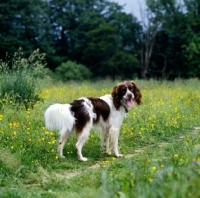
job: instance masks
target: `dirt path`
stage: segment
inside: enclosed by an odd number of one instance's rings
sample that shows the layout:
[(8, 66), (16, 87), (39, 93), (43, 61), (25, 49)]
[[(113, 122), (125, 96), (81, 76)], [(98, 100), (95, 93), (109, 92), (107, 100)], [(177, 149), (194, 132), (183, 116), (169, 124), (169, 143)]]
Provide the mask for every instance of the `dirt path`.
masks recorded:
[[(60, 174), (56, 174), (57, 177), (69, 179), (74, 177), (82, 173), (82, 171), (78, 171), (76, 172), (66, 173), (62, 173), (62, 175)], [(134, 154), (128, 154), (123, 157), (127, 159), (128, 159), (133, 157), (143, 152), (145, 152), (143, 151), (149, 147), (150, 146), (146, 146), (142, 148), (138, 148), (136, 149)], [(96, 169), (100, 167), (101, 166), (99, 162), (98, 162), (93, 165), (89, 167), (85, 170), (92, 169)], [(163, 147), (167, 146), (172, 143), (164, 142), (162, 142), (158, 144), (159, 147)], [(195, 134), (199, 132), (200, 128), (200, 127), (195, 127), (193, 131), (189, 134)], [(184, 138), (186, 136), (181, 136), (176, 140), (180, 140)]]
[[(80, 170), (79, 170), (75, 172), (67, 172), (63, 171), (62, 174), (58, 173), (53, 173), (51, 174), (59, 178), (66, 179), (70, 179), (79, 175), (83, 173), (84, 172)], [(140, 148), (137, 148), (133, 154), (128, 154), (124, 156), (124, 158), (129, 159), (137, 155), (138, 155), (143, 152), (152, 145), (151, 145)], [(101, 165), (104, 164), (104, 162), (96, 162), (94, 165), (90, 166), (85, 170), (83, 171), (88, 171), (87, 170), (100, 168)], [(192, 135), (198, 133), (200, 131), (200, 127), (195, 127), (193, 131), (189, 134)], [(159, 147), (163, 147), (168, 146), (172, 143), (164, 142), (162, 142), (158, 144)], [(40, 186), (40, 184), (30, 184), (28, 185), (25, 186), (28, 187)], [(179, 140), (183, 139), (186, 137), (183, 135), (176, 139)], [(49, 181), (47, 180), (49, 179), (45, 178), (44, 177), (45, 183)], [(105, 163), (106, 164), (106, 161)]]

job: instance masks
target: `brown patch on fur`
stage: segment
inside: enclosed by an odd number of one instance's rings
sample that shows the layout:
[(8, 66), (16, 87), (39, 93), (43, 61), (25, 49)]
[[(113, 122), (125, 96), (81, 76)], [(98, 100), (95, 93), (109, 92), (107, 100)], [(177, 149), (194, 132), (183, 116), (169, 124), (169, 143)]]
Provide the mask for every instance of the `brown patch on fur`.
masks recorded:
[[(141, 105), (142, 103), (142, 95), (140, 89), (135, 83), (136, 82), (130, 81), (130, 83), (133, 87), (133, 91), (134, 95), (135, 98), (134, 98), (137, 104), (137, 105)], [(128, 86), (130, 90), (130, 88), (129, 86), (131, 85)]]
[(114, 105), (118, 111), (121, 105), (120, 101), (125, 94), (127, 89), (127, 88), (133, 93), (135, 98), (134, 99), (138, 105), (142, 104), (142, 95), (140, 91), (140, 88), (132, 81), (124, 81), (126, 82), (122, 82), (117, 85), (113, 88), (113, 90), (111, 94), (113, 98), (113, 101)]
[(113, 100), (114, 106), (115, 106), (118, 111), (121, 105), (120, 101), (125, 93), (126, 93), (126, 89), (127, 89), (126, 85), (124, 83), (120, 83), (114, 87), (111, 96), (112, 94)]
[(107, 121), (108, 118), (110, 113), (110, 108), (108, 104), (106, 102), (99, 98), (95, 98), (89, 97), (91, 98), (88, 98), (91, 102), (93, 106), (94, 112), (95, 114), (96, 112), (96, 116), (97, 116), (95, 120), (94, 118), (94, 123), (95, 123), (99, 122), (100, 116), (102, 117), (104, 121)]
[(81, 133), (86, 124), (90, 121), (90, 117), (88, 112), (85, 110), (85, 106), (83, 104), (84, 100), (75, 100), (70, 104), (71, 106), (71, 111), (73, 114), (76, 120), (75, 121), (75, 128), (77, 133)]

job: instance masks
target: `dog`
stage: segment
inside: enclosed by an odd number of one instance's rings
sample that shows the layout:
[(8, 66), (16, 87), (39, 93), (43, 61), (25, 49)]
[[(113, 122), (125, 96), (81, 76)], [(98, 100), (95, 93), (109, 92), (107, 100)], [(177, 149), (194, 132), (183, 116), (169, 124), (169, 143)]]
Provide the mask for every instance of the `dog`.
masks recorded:
[(134, 105), (135, 101), (138, 105), (142, 104), (142, 95), (140, 89), (135, 82), (131, 81), (126, 81), (118, 84), (114, 87), (111, 94), (108, 94), (98, 98), (90, 97), (83, 97), (75, 100), (69, 104), (54, 104), (48, 107), (44, 114), (46, 128), (49, 130), (59, 130), (58, 153), (60, 157), (64, 157), (63, 154), (63, 148), (67, 140), (74, 130), (78, 135), (78, 140), (76, 144), (77, 153), (79, 161), (86, 161), (89, 159), (82, 156), (82, 148), (88, 137), (93, 126), (97, 126), (101, 132), (101, 140), (103, 149), (106, 154), (111, 154), (109, 146), (109, 142), (111, 142), (114, 154), (117, 158), (123, 156), (118, 150), (118, 139), (121, 125), (125, 116), (128, 112)]

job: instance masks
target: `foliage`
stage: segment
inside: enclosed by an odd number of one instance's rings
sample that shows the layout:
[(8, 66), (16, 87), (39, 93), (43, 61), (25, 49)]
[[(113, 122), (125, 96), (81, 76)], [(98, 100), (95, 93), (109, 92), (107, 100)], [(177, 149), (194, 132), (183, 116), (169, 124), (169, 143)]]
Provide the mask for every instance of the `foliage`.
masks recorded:
[(83, 65), (82, 64), (78, 64), (74, 62), (70, 61), (66, 61), (68, 62), (63, 63), (59, 66), (56, 69), (56, 78), (63, 81), (76, 80), (85, 80), (91, 78), (92, 75), (89, 69)]
[[(83, 0), (50, 0), (46, 1), (42, 0), (10, 0), (10, 1), (0, 1), (0, 58), (4, 58), (6, 53), (12, 54), (21, 46), (26, 57), (33, 51), (38, 48), (46, 54), (48, 66), (53, 71), (60, 65), (68, 60), (82, 64), (89, 68), (93, 77), (99, 77), (103, 78), (107, 76), (113, 79), (117, 77), (126, 78), (130, 78), (130, 76), (137, 76), (140, 78), (151, 77), (173, 79), (180, 77), (188, 78), (200, 76), (199, 67), (199, 48), (198, 43), (200, 39), (199, 31), (200, 27), (200, 5), (199, 0), (185, 0), (181, 1), (177, 0), (147, 0), (145, 9), (141, 11), (142, 20), (138, 21), (134, 14), (128, 14), (123, 11), (123, 7), (114, 2), (106, 0), (93, 0), (89, 1)], [(116, 66), (116, 57), (120, 58)], [(123, 66), (123, 73), (119, 72)], [(128, 61), (123, 60), (128, 57)]]
[[(134, 56), (137, 60), (138, 51), (136, 48), (140, 26), (135, 17), (122, 11), (122, 7), (116, 3), (105, 0), (101, 1), (95, 0), (89, 1), (75, 0), (77, 1), (67, 0), (53, 0), (47, 1), (39, 0), (35, 1), (19, 0), (15, 0), (15, 2), (10, 8), (8, 2), (1, 2), (0, 7), (1, 15), (0, 24), (2, 28), (0, 30), (0, 46), (1, 54), (5, 54), (6, 52), (13, 53), (16, 47), (22, 47), (23, 51), (28, 54), (36, 48), (39, 48), (47, 54), (48, 67), (53, 70), (64, 62), (68, 60), (82, 64), (89, 68), (95, 77), (100, 77), (109, 76), (111, 72), (106, 72), (108, 65), (109, 58), (115, 56), (119, 50), (128, 56)], [(128, 77), (130, 74), (130, 72), (124, 72), (123, 76)], [(23, 3), (27, 6), (25, 7), (20, 5)], [(10, 23), (10, 26), (5, 25)], [(134, 69), (134, 63), (132, 63), (133, 67)]]
[(110, 58), (108, 62), (107, 73), (109, 73), (112, 78), (114, 79), (117, 77), (133, 79), (138, 78), (140, 74), (140, 67), (138, 59), (134, 56), (130, 54), (125, 53), (122, 51), (118, 51), (120, 52), (117, 52)]
[(55, 52), (52, 45), (52, 34), (50, 20), (49, 16), (47, 14), (47, 10), (45, 1), (41, 0), (12, 0), (8, 1), (0, 1), (0, 28), (1, 26), (0, 33), (0, 58), (5, 58), (6, 53), (13, 54), (21, 47), (25, 55), (25, 56), (29, 56), (35, 49), (39, 48), (43, 52), (50, 56)]
[[(149, 0), (159, 11), (161, 15), (160, 15), (159, 19), (161, 23), (160, 29), (158, 33), (157, 40), (155, 44), (154, 55), (151, 64), (152, 71), (151, 72), (152, 75), (159, 76), (164, 75), (173, 79), (178, 76), (181, 77), (186, 77), (184, 78), (199, 76), (199, 48), (198, 44), (199, 40), (199, 31), (198, 31), (200, 23), (199, 16), (199, 9), (200, 5), (198, 0), (194, 0), (190, 1), (186, 0), (182, 1), (169, 1)], [(156, 14), (155, 10), (150, 7), (153, 13)]]
[(183, 48), (185, 48), (185, 56), (187, 60), (188, 65), (187, 68), (187, 76), (192, 77), (197, 76), (195, 75), (200, 76), (200, 57), (200, 36), (198, 37), (193, 36), (193, 39), (191, 39), (187, 46), (183, 45)]
[(18, 108), (19, 106), (24, 105), (27, 109), (29, 106), (33, 107), (33, 105), (42, 100), (39, 96), (40, 88), (37, 82), (38, 78), (43, 78), (45, 74), (45, 68), (44, 70), (45, 65), (44, 58), (45, 58), (44, 54), (40, 54), (38, 50), (34, 51), (28, 58), (24, 58), (21, 49), (19, 49), (12, 58), (7, 56), (5, 61), (1, 60), (0, 65), (1, 72), (0, 77), (0, 98), (1, 102), (12, 105)]
[[(195, 198), (200, 196), (198, 185), (200, 180), (199, 173), (200, 151), (199, 147), (200, 141), (199, 130), (194, 131), (194, 126), (200, 126), (200, 106), (199, 101), (200, 81), (196, 79), (186, 80), (187, 81), (177, 80), (175, 82), (159, 81), (136, 81), (142, 90), (143, 98), (143, 105), (134, 107), (127, 115), (120, 130), (119, 146), (120, 150), (126, 157), (118, 159), (103, 154), (100, 145), (99, 133), (95, 130), (92, 131), (83, 149), (83, 153), (89, 158), (88, 162), (78, 162), (75, 146), (77, 137), (73, 134), (67, 142), (64, 151), (66, 159), (59, 159), (57, 153), (57, 142), (58, 136), (57, 132), (45, 130), (43, 115), (45, 110), (50, 104), (55, 102), (64, 103), (70, 102), (77, 98), (84, 96), (100, 96), (111, 92), (113, 87), (117, 82), (107, 81), (99, 81), (95, 83), (85, 82), (72, 82), (43, 88), (40, 97), (44, 98), (44, 103), (40, 103), (36, 104), (34, 109), (26, 109), (28, 110), (8, 108), (0, 114), (0, 139), (1, 143), (0, 150), (0, 185), (1, 187), (0, 196), (3, 197), (53, 197), (123, 197), (189, 197), (189, 195)], [(89, 167), (97, 163), (100, 165), (95, 168)]]

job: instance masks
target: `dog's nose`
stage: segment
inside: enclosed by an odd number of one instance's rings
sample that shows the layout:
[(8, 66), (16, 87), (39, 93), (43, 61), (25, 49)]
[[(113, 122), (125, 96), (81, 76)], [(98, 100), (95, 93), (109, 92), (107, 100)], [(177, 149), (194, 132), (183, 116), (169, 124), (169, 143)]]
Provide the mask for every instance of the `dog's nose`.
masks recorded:
[(132, 94), (128, 94), (127, 96), (129, 100), (130, 99), (132, 98)]

